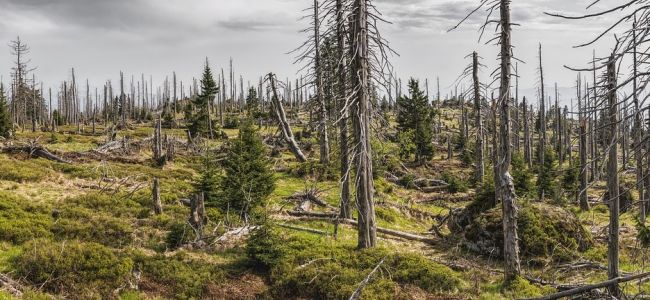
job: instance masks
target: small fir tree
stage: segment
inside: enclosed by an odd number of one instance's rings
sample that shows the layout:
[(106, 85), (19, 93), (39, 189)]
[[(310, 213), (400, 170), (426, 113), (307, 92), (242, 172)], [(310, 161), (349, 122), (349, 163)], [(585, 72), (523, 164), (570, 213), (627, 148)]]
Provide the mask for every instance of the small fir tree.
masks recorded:
[(432, 158), (434, 151), (432, 140), (433, 135), (432, 128), (434, 115), (434, 111), (428, 102), (426, 95), (420, 89), (418, 80), (410, 79), (409, 84), (409, 89), (410, 97), (404, 96), (397, 99), (398, 111), (397, 121), (399, 132), (405, 132), (409, 130), (413, 130), (413, 144), (415, 144), (415, 158), (417, 162), (422, 163)]
[(198, 134), (202, 134), (206, 136), (210, 136), (210, 122), (209, 107), (210, 103), (214, 98), (218, 91), (218, 88), (214, 79), (207, 59), (206, 60), (201, 81), (201, 93), (193, 101), (193, 105), (195, 109), (195, 113), (192, 117), (192, 122), (189, 129), (192, 136), (197, 136)]
[(220, 185), (221, 196), (219, 205), (222, 210), (234, 210), (239, 212), (241, 216), (246, 218), (255, 208), (262, 206), (275, 187), (275, 180), (271, 171), (269, 161), (265, 152), (264, 146), (260, 137), (256, 131), (251, 120), (243, 120), (239, 128), (239, 137), (230, 143), (227, 156), (223, 164), (225, 175), (221, 178)]

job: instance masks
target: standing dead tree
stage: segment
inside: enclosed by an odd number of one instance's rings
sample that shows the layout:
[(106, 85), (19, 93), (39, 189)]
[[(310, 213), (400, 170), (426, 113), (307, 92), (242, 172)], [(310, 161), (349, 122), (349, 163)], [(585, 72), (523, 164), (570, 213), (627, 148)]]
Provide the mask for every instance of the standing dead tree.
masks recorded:
[[(494, 73), (500, 83), (499, 90), (499, 97), (496, 103), (499, 120), (498, 148), (495, 149), (496, 155), (494, 170), (495, 193), (497, 200), (502, 202), (504, 242), (503, 248), (504, 264), (504, 272), (506, 281), (517, 278), (520, 273), (520, 264), (517, 231), (517, 217), (518, 213), (513, 179), (509, 172), (512, 152), (511, 145), (511, 135), (510, 106), (511, 100), (510, 89), (512, 73), (512, 62), (513, 56), (511, 40), (511, 31), (512, 25), (510, 15), (510, 0), (503, 0), (487, 1), (483, 0), (477, 8), (471, 12), (457, 25), (452, 30), (458, 27), (472, 15), (482, 8), (487, 8), (488, 14), (486, 21), (481, 27), (481, 36), (489, 24), (497, 24), (498, 32), (494, 40), (500, 48), (499, 56), (500, 66), (498, 71)], [(492, 14), (499, 11), (499, 19), (492, 19)]]
[(323, 71), (322, 62), (323, 58), (321, 54), (321, 42), (322, 36), (320, 31), (321, 27), (321, 21), (325, 18), (320, 14), (320, 6), (318, 1), (314, 0), (312, 7), (312, 15), (306, 16), (313, 20), (309, 27), (302, 32), (311, 32), (312, 36), (299, 47), (291, 52), (298, 52), (298, 56), (295, 63), (306, 63), (306, 66), (302, 68), (308, 70), (307, 79), (312, 82), (315, 90), (315, 100), (318, 107), (318, 126), (320, 154), (320, 162), (323, 164), (328, 164), (330, 160), (330, 151), (328, 131), (328, 114), (325, 96), (323, 77)]
[[(623, 31), (615, 36), (615, 45), (610, 56), (596, 60), (595, 53), (590, 68), (567, 68), (577, 71), (592, 71), (594, 75), (594, 84), (592, 88), (593, 103), (588, 106), (589, 112), (595, 115), (598, 110), (598, 95), (607, 105), (607, 109), (602, 111), (604, 119), (602, 126), (590, 126), (590, 136), (600, 136), (594, 132), (596, 127), (601, 127), (607, 130), (601, 138), (604, 147), (608, 150), (607, 160), (607, 188), (609, 196), (607, 200), (610, 207), (610, 220), (608, 242), (608, 274), (611, 283), (607, 285), (611, 295), (619, 299), (624, 296), (615, 279), (619, 273), (619, 199), (620, 193), (618, 183), (619, 169), (618, 162), (619, 124), (627, 120), (619, 120), (618, 116), (619, 110), (623, 111), (628, 109), (626, 102), (630, 97), (635, 110), (634, 115), (635, 130), (639, 129), (640, 113), (639, 92), (646, 88), (650, 80), (650, 69), (647, 55), (638, 56), (638, 48), (647, 49), (650, 35), (650, 9), (646, 0), (631, 0), (599, 11), (588, 13), (583, 15), (569, 16), (558, 13), (547, 13), (547, 15), (568, 20), (582, 20), (605, 16), (614, 17), (614, 22), (605, 28), (591, 40), (575, 47), (583, 47), (592, 45), (612, 32)], [(630, 57), (633, 63), (632, 71), (620, 83), (617, 79), (618, 75), (616, 63)], [(633, 92), (619, 100), (617, 92), (631, 85)], [(606, 70), (602, 83), (596, 84), (596, 70)], [(634, 147), (642, 147), (637, 142), (642, 139), (635, 131)], [(638, 170), (644, 168), (635, 150)], [(593, 166), (594, 179), (598, 179), (598, 167)], [(592, 157), (594, 165), (598, 163), (598, 156), (593, 152)], [(592, 137), (591, 142), (594, 148), (598, 142)], [(642, 183), (637, 172), (637, 186)], [(640, 210), (644, 210), (643, 204), (639, 206)], [(645, 218), (645, 212), (639, 215)], [(599, 96), (598, 90), (602, 90)]]

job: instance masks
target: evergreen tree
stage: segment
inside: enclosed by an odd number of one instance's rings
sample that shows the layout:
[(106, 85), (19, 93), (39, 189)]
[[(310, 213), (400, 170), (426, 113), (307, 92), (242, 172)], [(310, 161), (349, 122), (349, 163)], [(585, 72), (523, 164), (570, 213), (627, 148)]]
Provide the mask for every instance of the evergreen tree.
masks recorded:
[(218, 198), (219, 186), (220, 172), (218, 164), (214, 155), (207, 151), (203, 157), (200, 172), (199, 170), (200, 175), (199, 180), (195, 184), (195, 188), (198, 192), (202, 192), (204, 195), (204, 201), (209, 205), (217, 202)]
[(193, 101), (193, 105), (197, 112), (192, 117), (192, 122), (189, 129), (192, 136), (196, 136), (200, 134), (210, 135), (210, 123), (209, 106), (218, 91), (218, 88), (214, 79), (210, 68), (207, 59), (206, 61), (201, 81), (201, 93)]
[(267, 198), (275, 188), (275, 180), (271, 171), (270, 167), (261, 138), (256, 131), (251, 120), (244, 120), (241, 124), (239, 130), (239, 137), (230, 144), (224, 165), (225, 175), (221, 178), (220, 185), (221, 194), (219, 206), (224, 210), (228, 209), (238, 211), (242, 217), (247, 217), (254, 208), (262, 206)]
[(424, 92), (420, 90), (418, 81), (413, 78), (409, 80), (409, 89), (410, 97), (402, 96), (397, 99), (398, 111), (397, 119), (399, 132), (413, 131), (413, 144), (415, 144), (415, 158), (417, 162), (422, 163), (432, 158), (434, 151), (432, 143), (433, 134), (431, 124), (433, 125), (434, 111), (430, 105)]
[(0, 136), (7, 138), (9, 138), (11, 134), (12, 126), (11, 122), (11, 118), (7, 103), (7, 100), (5, 95), (4, 86), (0, 84)]
[(256, 89), (254, 87), (250, 87), (248, 93), (246, 100), (246, 110), (249, 116), (249, 117), (254, 118), (256, 119), (260, 117), (261, 112), (260, 105)]

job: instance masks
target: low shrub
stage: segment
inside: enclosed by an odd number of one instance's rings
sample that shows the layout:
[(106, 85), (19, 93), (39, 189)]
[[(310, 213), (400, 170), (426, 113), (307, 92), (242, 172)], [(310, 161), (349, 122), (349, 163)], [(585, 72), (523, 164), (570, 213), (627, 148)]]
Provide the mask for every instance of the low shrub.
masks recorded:
[(35, 285), (42, 286), (45, 291), (57, 293), (64, 292), (71, 294), (76, 298), (89, 298), (112, 297), (114, 290), (127, 284), (133, 268), (133, 262), (128, 258), (123, 257), (106, 247), (96, 243), (86, 243), (73, 240), (62, 242), (54, 242), (42, 239), (37, 239), (24, 245), (24, 251), (12, 262), (18, 275)]
[(197, 261), (186, 258), (182, 253), (169, 257), (158, 255), (150, 257), (142, 255), (135, 255), (135, 265), (142, 273), (141, 290), (159, 293), (178, 299), (196, 299), (200, 298), (204, 295), (206, 286), (211, 283), (219, 284), (225, 281), (225, 272), (217, 267), (203, 261)]
[(272, 285), (268, 297), (285, 299), (291, 297), (314, 299), (348, 299), (363, 279), (383, 260), (381, 268), (388, 272), (377, 272), (363, 291), (362, 299), (395, 299), (403, 285), (414, 285), (429, 293), (456, 292), (463, 284), (457, 273), (446, 267), (437, 264), (419, 255), (414, 254), (394, 253), (382, 248), (358, 251), (349, 246), (334, 246), (317, 237), (283, 234), (275, 228), (264, 227), (252, 235), (247, 246), (248, 255), (260, 267), (269, 271)]
[(0, 240), (9, 241), (15, 244), (21, 244), (33, 239), (43, 237), (51, 237), (50, 228), (52, 224), (52, 218), (44, 207), (30, 205), (26, 199), (7, 192), (0, 191)]
[(453, 174), (448, 172), (444, 172), (442, 175), (442, 179), (448, 184), (447, 188), (449, 193), (454, 194), (461, 192), (459, 193), (464, 193), (468, 191), (469, 190), (466, 182), (461, 179)]

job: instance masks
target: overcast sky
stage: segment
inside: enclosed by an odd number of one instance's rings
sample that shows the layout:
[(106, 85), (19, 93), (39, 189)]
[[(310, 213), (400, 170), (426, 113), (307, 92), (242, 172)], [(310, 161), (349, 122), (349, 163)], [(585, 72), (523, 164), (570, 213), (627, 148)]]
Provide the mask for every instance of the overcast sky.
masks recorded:
[[(312, 0), (4, 0), (0, 0), (0, 40), (4, 45), (19, 35), (31, 48), (32, 66), (37, 66), (36, 75), (48, 87), (70, 77), (69, 69), (74, 67), (79, 79), (89, 78), (92, 85), (101, 85), (105, 80), (118, 78), (120, 69), (127, 74), (152, 74), (155, 81), (161, 81), (174, 70), (181, 79), (187, 80), (200, 75), (204, 58), (209, 57), (213, 68), (227, 67), (229, 57), (233, 57), (236, 71), (247, 79), (255, 80), (262, 74), (272, 71), (283, 77), (293, 77), (298, 69), (288, 52), (300, 44), (307, 37), (297, 32), (308, 25), (299, 19)], [(440, 75), (443, 94), (470, 61), (464, 57), (475, 50), (479, 51), (490, 70), (496, 66), (496, 47), (484, 44), (491, 36), (478, 43), (478, 24), (485, 15), (481, 13), (455, 32), (446, 32), (475, 7), (479, 0), (375, 0), (376, 6), (392, 24), (381, 25), (381, 30), (399, 56), (390, 58), (399, 77), (434, 78)], [(522, 24), (512, 32), (516, 56), (528, 64), (520, 65), (521, 87), (533, 92), (537, 82), (536, 65), (538, 42), (543, 44), (546, 82), (558, 82), (563, 87), (571, 87), (576, 75), (564, 69), (563, 65), (582, 66), (587, 62), (593, 48), (573, 50), (572, 46), (589, 40), (610, 23), (603, 19), (590, 22), (561, 20), (543, 15), (544, 11), (582, 12), (591, 0), (514, 0), (512, 6), (513, 22)], [(0, 73), (7, 82), (12, 62), (9, 47), (0, 48)], [(608, 53), (612, 38), (607, 38), (605, 43), (598, 45), (598, 53)], [(485, 81), (490, 73), (487, 69), (482, 76)], [(603, 5), (619, 2), (615, 0), (606, 0)], [(574, 95), (567, 90), (565, 98)]]

